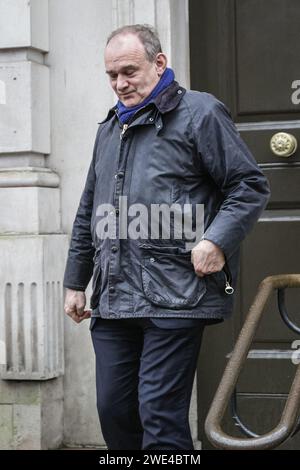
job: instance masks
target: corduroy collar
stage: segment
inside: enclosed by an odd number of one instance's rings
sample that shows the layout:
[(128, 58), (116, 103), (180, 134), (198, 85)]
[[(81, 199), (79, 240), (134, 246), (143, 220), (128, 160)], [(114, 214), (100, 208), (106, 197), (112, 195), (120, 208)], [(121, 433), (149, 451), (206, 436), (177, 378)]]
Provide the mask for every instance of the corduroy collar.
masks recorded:
[[(176, 108), (186, 91), (186, 89), (180, 86), (177, 81), (174, 80), (171, 85), (164, 90), (152, 101), (146, 105), (145, 109), (154, 105), (162, 115)], [(117, 107), (116, 105), (109, 110), (107, 115), (105, 119), (97, 124), (101, 124), (109, 120), (113, 117), (117, 117), (116, 113)]]

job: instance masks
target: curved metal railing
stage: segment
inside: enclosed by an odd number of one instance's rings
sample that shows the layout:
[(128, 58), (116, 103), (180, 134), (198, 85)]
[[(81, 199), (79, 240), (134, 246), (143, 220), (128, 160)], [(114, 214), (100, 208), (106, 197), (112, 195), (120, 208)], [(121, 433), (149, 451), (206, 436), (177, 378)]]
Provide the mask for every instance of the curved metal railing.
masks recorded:
[(298, 427), (298, 422), (300, 411), (300, 363), (297, 368), (295, 376), (283, 411), (278, 425), (272, 430), (264, 435), (258, 436), (246, 428), (253, 435), (248, 438), (238, 438), (227, 435), (221, 428), (221, 423), (228, 403), (234, 391), (242, 368), (247, 358), (248, 353), (256, 331), (264, 311), (264, 308), (270, 295), (274, 289), (278, 289), (279, 309), (281, 314), (287, 319), (286, 323), (290, 322), (296, 332), (298, 327), (292, 323), (287, 314), (284, 304), (284, 289), (289, 288), (300, 287), (300, 275), (296, 274), (290, 274), (266, 277), (260, 284), (258, 291), (239, 336), (209, 410), (205, 424), (205, 430), (208, 438), (213, 445), (219, 448), (226, 449), (269, 449), (277, 446), (294, 434)]

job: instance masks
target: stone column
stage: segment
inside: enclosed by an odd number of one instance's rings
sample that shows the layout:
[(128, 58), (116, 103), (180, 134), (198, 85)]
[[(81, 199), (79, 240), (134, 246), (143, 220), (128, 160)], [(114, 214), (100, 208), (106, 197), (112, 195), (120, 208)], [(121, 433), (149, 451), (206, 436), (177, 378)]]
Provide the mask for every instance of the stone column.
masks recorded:
[(0, 449), (43, 449), (59, 447), (63, 438), (63, 405), (62, 376), (64, 371), (63, 336), (63, 298), (62, 277), (69, 238), (61, 231), (59, 175), (47, 167), (47, 156), (50, 152), (50, 122), (49, 69), (44, 63), (44, 55), (48, 50), (48, 0), (2, 0), (0, 4), (0, 257), (1, 261), (0, 284)]

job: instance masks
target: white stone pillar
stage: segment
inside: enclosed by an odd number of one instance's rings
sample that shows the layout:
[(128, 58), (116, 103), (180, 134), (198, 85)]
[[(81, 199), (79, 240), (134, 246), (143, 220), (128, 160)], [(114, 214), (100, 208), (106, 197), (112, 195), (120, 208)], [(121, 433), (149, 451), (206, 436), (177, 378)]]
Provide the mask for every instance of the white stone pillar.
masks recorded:
[(0, 257), (1, 261), (0, 282), (0, 426), (5, 432), (1, 433), (0, 444), (1, 449), (37, 449), (58, 447), (62, 441), (63, 423), (62, 375), (64, 371), (63, 336), (63, 296), (62, 279), (68, 243), (68, 237), (61, 232), (59, 175), (45, 166), (47, 157), (50, 152), (50, 120), (49, 69), (44, 63), (44, 55), (48, 50), (48, 0), (1, 0), (0, 5)]

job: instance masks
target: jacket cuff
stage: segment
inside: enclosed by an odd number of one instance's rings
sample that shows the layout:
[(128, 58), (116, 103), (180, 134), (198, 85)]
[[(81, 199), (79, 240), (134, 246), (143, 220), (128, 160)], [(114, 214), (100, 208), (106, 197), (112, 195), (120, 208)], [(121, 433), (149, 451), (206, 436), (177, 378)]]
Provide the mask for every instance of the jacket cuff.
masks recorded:
[(230, 216), (223, 213), (220, 218), (220, 214), (212, 223), (205, 232), (201, 238), (212, 242), (216, 245), (221, 249), (224, 255), (226, 260), (230, 259), (234, 253), (239, 247), (241, 243), (244, 239), (246, 235), (241, 228), (241, 226), (234, 219), (234, 222)]
[(93, 263), (86, 263), (80, 262), (71, 258), (70, 257), (67, 261), (63, 282), (63, 286), (72, 290), (85, 291), (89, 283), (92, 276), (93, 270)]

